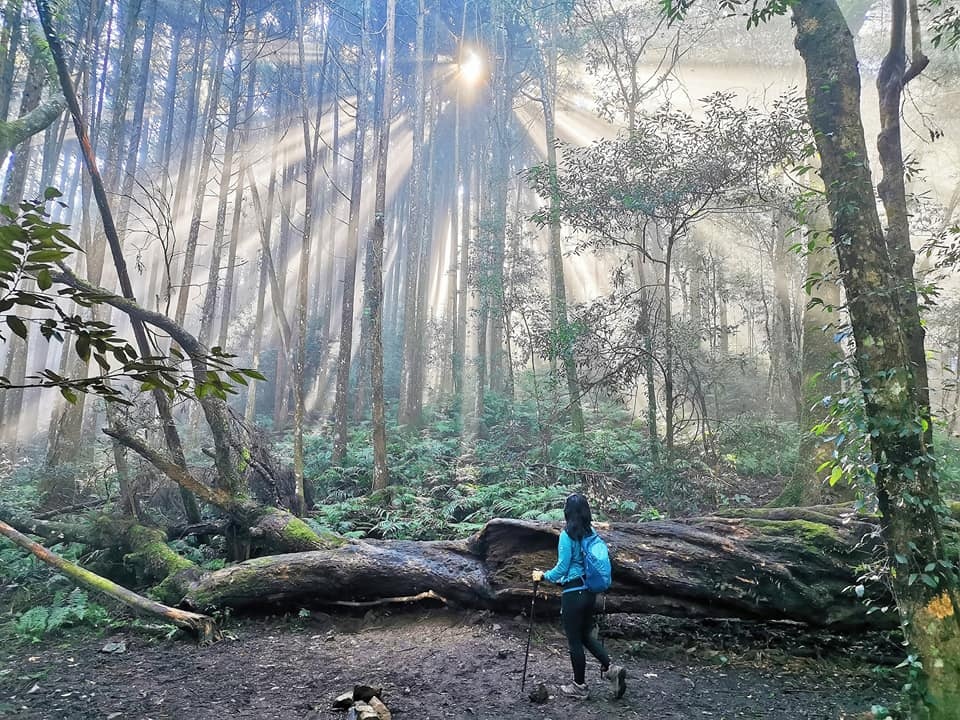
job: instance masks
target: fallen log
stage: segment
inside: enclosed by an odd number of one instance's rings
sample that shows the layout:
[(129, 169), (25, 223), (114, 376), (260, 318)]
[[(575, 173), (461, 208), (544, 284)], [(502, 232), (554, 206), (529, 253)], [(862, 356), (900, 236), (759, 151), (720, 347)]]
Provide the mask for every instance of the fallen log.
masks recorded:
[(55, 568), (83, 587), (105, 594), (121, 602), (139, 612), (160, 617), (193, 635), (202, 643), (207, 643), (217, 639), (219, 632), (213, 619), (207, 616), (167, 606), (142, 596), (109, 580), (66, 560), (33, 541), (4, 522), (0, 520), (0, 533), (47, 564)]
[[(857, 584), (857, 567), (875, 560), (882, 551), (871, 517), (854, 515), (848, 507), (762, 509), (685, 520), (611, 524), (601, 531), (612, 551), (614, 584), (606, 596), (607, 612), (653, 613), (692, 618), (727, 617), (760, 620), (790, 620), (840, 630), (893, 626), (896, 620), (885, 613), (868, 613), (863, 601), (850, 588)], [(431, 593), (457, 606), (515, 612), (530, 604), (530, 570), (553, 565), (560, 526), (513, 520), (492, 520), (477, 534), (463, 541), (422, 542), (402, 541), (354, 541), (335, 548), (257, 558), (200, 577), (190, 586), (182, 605), (197, 610), (228, 607), (239, 609), (281, 605), (321, 605), (341, 602), (370, 603)], [(555, 590), (547, 590), (547, 603), (559, 606), (559, 596)], [(866, 591), (878, 600), (886, 590), (877, 586)]]
[(74, 542), (105, 551), (98, 569), (111, 566), (122, 567), (121, 577), (109, 570), (105, 573), (124, 580), (132, 576), (138, 585), (153, 586), (152, 594), (163, 602), (174, 603), (182, 597), (191, 581), (200, 576), (201, 572), (196, 565), (167, 546), (167, 540), (177, 537), (169, 532), (140, 524), (128, 517), (102, 514), (71, 523), (41, 520), (8, 507), (0, 506), (0, 520), (19, 532), (39, 537), (48, 544)]

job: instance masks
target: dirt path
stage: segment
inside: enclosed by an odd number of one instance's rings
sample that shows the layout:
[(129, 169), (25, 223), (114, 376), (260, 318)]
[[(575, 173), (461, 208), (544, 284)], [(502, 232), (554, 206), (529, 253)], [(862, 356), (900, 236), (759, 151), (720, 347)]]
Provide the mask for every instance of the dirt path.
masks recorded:
[[(155, 642), (134, 634), (122, 635), (128, 647), (121, 655), (100, 652), (107, 640), (86, 639), (0, 650), (0, 716), (37, 720), (273, 720), (344, 720), (347, 714), (330, 709), (331, 699), (360, 681), (383, 686), (383, 698), (398, 720), (485, 720), (621, 718), (651, 720), (677, 720), (741, 718), (849, 718), (894, 695), (893, 681), (877, 681), (867, 667), (853, 670), (835, 661), (746, 662), (742, 658), (723, 665), (705, 660), (671, 660), (638, 649), (638, 641), (608, 640), (612, 655), (625, 660), (629, 672), (627, 696), (615, 703), (602, 698), (598, 681), (589, 701), (571, 701), (557, 696), (544, 705), (532, 705), (519, 691), (526, 630), (521, 621), (436, 610), (351, 619), (318, 615), (304, 621), (246, 620), (229, 629), (230, 639), (203, 649), (181, 640)], [(540, 683), (568, 682), (569, 664), (557, 623), (542, 623), (536, 627), (527, 678), (527, 691)]]

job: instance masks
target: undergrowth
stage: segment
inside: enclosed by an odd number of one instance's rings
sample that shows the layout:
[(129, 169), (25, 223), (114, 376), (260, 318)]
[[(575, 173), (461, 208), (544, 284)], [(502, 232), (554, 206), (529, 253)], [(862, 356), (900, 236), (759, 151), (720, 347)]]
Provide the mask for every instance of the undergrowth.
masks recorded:
[(100, 627), (111, 623), (111, 616), (106, 608), (90, 599), (85, 591), (77, 587), (69, 592), (58, 591), (49, 605), (38, 605), (20, 614), (13, 622), (13, 631), (19, 637), (37, 643), (46, 636), (56, 633), (64, 628), (82, 625), (93, 627)]
[[(332, 434), (323, 427), (305, 437), (306, 479), (314, 484), (317, 505), (311, 521), (318, 527), (353, 537), (432, 539), (462, 537), (477, 530), (493, 517), (560, 522), (565, 498), (574, 491), (589, 495), (597, 519), (642, 520), (692, 513), (717, 502), (715, 471), (695, 452), (680, 449), (668, 460), (653, 460), (643, 431), (623, 409), (612, 405), (594, 407), (589, 425), (581, 437), (560, 422), (541, 423), (534, 403), (507, 404), (490, 395), (482, 432), (476, 436), (464, 431), (456, 413), (431, 407), (423, 427), (415, 432), (392, 427), (388, 430), (388, 464), (392, 481), (386, 490), (371, 495), (372, 456), (369, 425), (358, 425), (351, 433), (345, 458), (338, 466), (332, 463)], [(277, 445), (281, 455), (293, 454), (289, 437)]]

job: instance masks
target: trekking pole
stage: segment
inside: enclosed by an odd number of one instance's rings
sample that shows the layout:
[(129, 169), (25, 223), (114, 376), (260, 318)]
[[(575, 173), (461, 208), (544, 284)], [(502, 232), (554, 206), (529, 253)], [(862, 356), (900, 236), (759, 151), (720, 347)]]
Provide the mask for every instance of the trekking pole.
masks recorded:
[(522, 675), (521, 690), (521, 694), (524, 690), (525, 686), (525, 681), (528, 663), (534, 618), (535, 603), (539, 581), (534, 581), (533, 586), (533, 591), (530, 609), (530, 620), (528, 630), (528, 636), (526, 646), (525, 656)]

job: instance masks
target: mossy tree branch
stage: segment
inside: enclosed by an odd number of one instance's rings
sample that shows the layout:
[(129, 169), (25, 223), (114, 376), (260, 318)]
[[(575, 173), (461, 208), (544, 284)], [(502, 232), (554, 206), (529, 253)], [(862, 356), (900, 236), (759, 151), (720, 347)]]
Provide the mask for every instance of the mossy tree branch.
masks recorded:
[(220, 637), (215, 621), (208, 616), (173, 608), (149, 599), (62, 558), (41, 545), (33, 541), (4, 522), (0, 520), (0, 533), (45, 563), (57, 569), (79, 585), (111, 597), (139, 612), (160, 617), (193, 635), (202, 643), (212, 642)]

